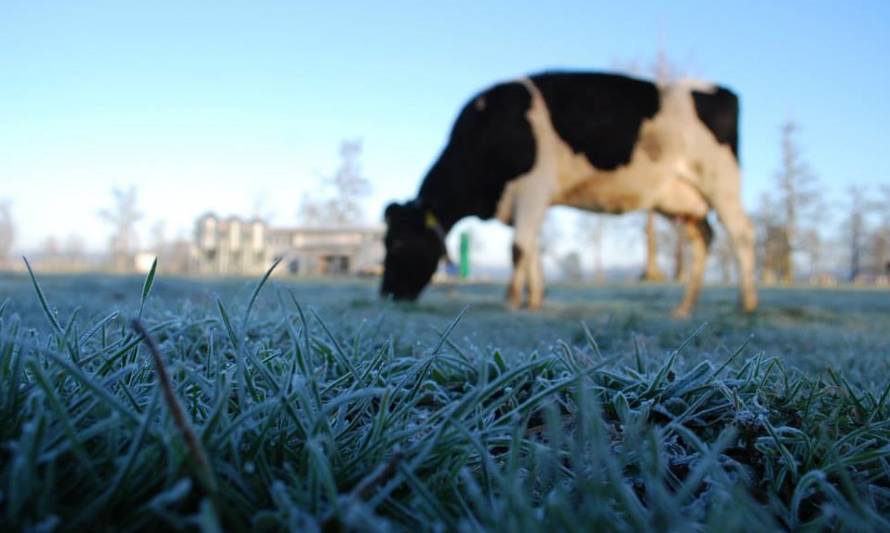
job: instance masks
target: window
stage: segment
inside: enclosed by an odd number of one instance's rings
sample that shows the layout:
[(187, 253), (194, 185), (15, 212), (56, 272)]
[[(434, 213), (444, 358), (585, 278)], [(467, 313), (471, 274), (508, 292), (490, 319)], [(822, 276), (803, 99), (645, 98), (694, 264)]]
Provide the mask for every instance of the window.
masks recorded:
[(322, 257), (322, 273), (329, 275), (349, 274), (349, 266), (350, 264), (349, 257), (344, 255), (328, 255)]

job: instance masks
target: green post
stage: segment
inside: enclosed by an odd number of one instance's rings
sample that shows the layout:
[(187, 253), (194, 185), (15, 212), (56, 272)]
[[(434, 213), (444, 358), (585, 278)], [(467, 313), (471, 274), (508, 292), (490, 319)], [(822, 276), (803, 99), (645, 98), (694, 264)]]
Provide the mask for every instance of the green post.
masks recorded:
[(469, 276), (469, 272), (470, 236), (469, 232), (462, 232), (460, 235), (460, 268), (459, 273), (461, 279), (467, 279)]

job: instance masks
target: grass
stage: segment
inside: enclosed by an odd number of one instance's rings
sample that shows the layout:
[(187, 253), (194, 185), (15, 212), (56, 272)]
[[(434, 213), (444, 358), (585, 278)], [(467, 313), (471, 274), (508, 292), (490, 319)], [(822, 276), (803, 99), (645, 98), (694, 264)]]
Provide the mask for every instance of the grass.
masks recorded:
[(553, 289), (543, 313), (505, 313), (499, 302), (500, 286), (437, 288), (415, 305), (397, 306), (378, 303), (367, 283), (300, 284), (263, 280), (207, 282), (156, 278), (147, 279), (86, 277), (0, 278), (0, 334), (0, 526), (4, 530), (371, 530), (718, 530), (890, 530), (890, 391), (887, 378), (889, 304), (886, 292), (765, 291), (763, 310), (749, 318), (735, 314), (729, 290), (709, 290), (695, 320), (681, 323), (664, 318), (680, 288), (664, 286), (583, 290), (571, 286)]

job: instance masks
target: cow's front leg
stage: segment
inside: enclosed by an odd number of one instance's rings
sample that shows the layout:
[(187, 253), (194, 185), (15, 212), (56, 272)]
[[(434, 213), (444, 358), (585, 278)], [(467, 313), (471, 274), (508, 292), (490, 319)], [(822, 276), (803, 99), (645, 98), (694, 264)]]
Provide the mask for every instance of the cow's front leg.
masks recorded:
[(705, 269), (708, 251), (713, 235), (711, 228), (706, 218), (701, 220), (687, 219), (685, 223), (686, 230), (692, 249), (692, 258), (693, 262), (689, 279), (682, 302), (673, 311), (674, 317), (685, 318), (689, 316), (698, 298)]
[(541, 306), (543, 295), (543, 283), (538, 246), (539, 233), (546, 213), (547, 205), (540, 194), (529, 194), (518, 197), (514, 221), (514, 240), (512, 248), (513, 273), (507, 296), (509, 306), (514, 309), (521, 306), (524, 289), (527, 282), (529, 291), (528, 300), (529, 309), (537, 309)]
[(529, 309), (534, 310), (540, 309), (543, 300), (544, 284), (539, 250), (537, 244), (531, 251), (527, 260), (528, 282), (529, 290), (528, 305)]
[(527, 277), (527, 269), (525, 266), (525, 255), (521, 247), (515, 242), (512, 244), (512, 262), (513, 268), (511, 277), (507, 292), (507, 303), (510, 308), (515, 310), (520, 308), (522, 304), (523, 294)]

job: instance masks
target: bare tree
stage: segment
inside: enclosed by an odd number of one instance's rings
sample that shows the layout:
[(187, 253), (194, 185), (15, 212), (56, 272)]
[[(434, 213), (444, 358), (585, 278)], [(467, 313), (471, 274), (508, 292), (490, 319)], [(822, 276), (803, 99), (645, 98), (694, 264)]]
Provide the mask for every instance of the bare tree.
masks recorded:
[(604, 281), (603, 258), (603, 240), (605, 216), (599, 214), (581, 213), (577, 226), (580, 239), (583, 242), (589, 243), (593, 258), (593, 265), (594, 279), (596, 283), (601, 283)]
[(798, 244), (800, 251), (804, 256), (809, 267), (808, 272), (808, 276), (811, 282), (815, 281), (819, 275), (823, 270), (822, 266), (823, 258), (823, 248), (824, 244), (820, 229), (817, 225), (802, 228), (799, 232), (798, 239)]
[(790, 247), (784, 225), (779, 214), (778, 206), (769, 194), (764, 192), (761, 196), (759, 205), (754, 217), (757, 235), (757, 262), (760, 266), (761, 272), (761, 279), (764, 283), (771, 284), (785, 277), (789, 266), (786, 261), (789, 255), (787, 251)]
[(362, 175), (360, 161), (362, 145), (360, 140), (342, 142), (340, 150), (341, 160), (341, 165), (337, 172), (330, 180), (336, 192), (337, 216), (344, 224), (353, 224), (361, 221), (364, 217), (364, 212), (361, 203), (361, 199), (371, 192), (370, 182)]
[(843, 258), (849, 281), (859, 283), (867, 281), (886, 282), (884, 276), (890, 275), (890, 186), (886, 185), (880, 188), (880, 195), (864, 187), (854, 185), (847, 188), (847, 200), (843, 208), (846, 215), (842, 221), (838, 240), (845, 249)]
[(851, 186), (848, 190), (848, 196), (847, 217), (842, 226), (843, 240), (848, 244), (848, 279), (852, 282), (856, 282), (862, 273), (863, 261), (865, 254), (867, 227), (868, 205), (863, 187), (858, 186)]
[(867, 244), (867, 265), (868, 269), (876, 279), (880, 276), (887, 274), (890, 263), (890, 240), (888, 240), (888, 232), (882, 228), (878, 227), (868, 235)]
[(42, 243), (39, 252), (47, 258), (54, 260), (59, 260), (61, 252), (61, 247), (59, 243), (59, 239), (55, 235), (47, 236)]
[(658, 255), (657, 243), (658, 241), (656, 225), (655, 210), (648, 210), (646, 217), (646, 266), (643, 274), (641, 277), (642, 281), (664, 281), (665, 275), (659, 266), (657, 261)]
[[(684, 221), (675, 217), (655, 217), (654, 237), (649, 231), (646, 232), (647, 252), (647, 263), (656, 259), (651, 259), (650, 252), (656, 258), (661, 258), (662, 262), (673, 266), (671, 278), (678, 281), (685, 279), (687, 274), (687, 257), (689, 250)], [(657, 281), (657, 279), (650, 279), (642, 278), (646, 281)], [(666, 279), (667, 275), (661, 274), (662, 279)]]
[(71, 233), (67, 236), (61, 248), (61, 253), (66, 263), (72, 268), (81, 267), (86, 258), (86, 246), (84, 241), (79, 235)]
[(542, 224), (538, 239), (538, 245), (539, 255), (542, 261), (551, 261), (558, 263), (560, 258), (558, 252), (558, 247), (557, 245), (561, 238), (561, 231), (559, 227), (553, 210), (549, 210)]
[(881, 188), (881, 196), (878, 200), (874, 202), (876, 208), (881, 215), (877, 222), (877, 226), (872, 233), (870, 240), (869, 253), (869, 259), (870, 267), (876, 276), (886, 276), (890, 275), (890, 185), (883, 185)]
[(9, 200), (0, 201), (0, 266), (7, 262), (15, 239), (15, 227), (12, 216), (12, 202)]
[[(779, 198), (779, 206), (787, 244), (782, 251), (786, 256), (780, 261), (784, 265), (781, 280), (787, 283), (794, 281), (795, 271), (795, 253), (805, 248), (807, 243), (818, 244), (818, 224), (806, 226), (806, 222), (817, 211), (819, 201), (817, 180), (809, 167), (803, 160), (795, 138), (799, 128), (795, 122), (788, 120), (782, 127), (782, 155), (781, 168), (775, 177)], [(810, 257), (815, 254), (811, 250)]]
[(649, 69), (657, 84), (668, 84), (677, 80), (685, 75), (682, 69), (670, 60), (666, 48), (663, 43), (660, 43), (656, 53), (656, 57)]
[(575, 282), (582, 280), (582, 271), (580, 254), (576, 251), (572, 250), (561, 256), (558, 260), (558, 264), (563, 280)]
[(165, 224), (163, 220), (156, 220), (149, 229), (149, 247), (157, 256), (164, 252), (166, 245)]
[(100, 210), (99, 215), (113, 227), (109, 245), (113, 268), (118, 271), (129, 271), (132, 267), (132, 252), (136, 245), (137, 238), (135, 228), (135, 224), (144, 216), (137, 208), (137, 189), (131, 185), (127, 190), (117, 188), (113, 188), (114, 203), (111, 208)]
[(323, 185), (333, 188), (333, 195), (325, 199), (318, 199), (309, 194), (304, 195), (297, 215), (303, 224), (314, 226), (326, 225), (335, 226), (341, 226), (357, 224), (364, 220), (364, 211), (361, 204), (363, 199), (371, 190), (370, 182), (362, 175), (360, 161), (362, 146), (360, 141), (342, 141), (340, 149), (341, 164), (333, 177), (323, 180)]
[(726, 284), (731, 283), (734, 266), (735, 256), (731, 242), (724, 228), (719, 224), (715, 226), (715, 233), (711, 248), (712, 256), (716, 262), (718, 271), (720, 275), (721, 283)]
[(308, 193), (304, 193), (302, 197), (297, 216), (301, 224), (308, 226), (321, 226), (325, 224), (327, 219), (325, 215), (326, 211), (326, 206), (324, 202), (316, 200)]
[(672, 223), (674, 236), (673, 254), (674, 264), (673, 281), (682, 281), (686, 279), (688, 275), (687, 263), (686, 259), (687, 251), (687, 237), (684, 230), (685, 222), (679, 218), (673, 218)]

